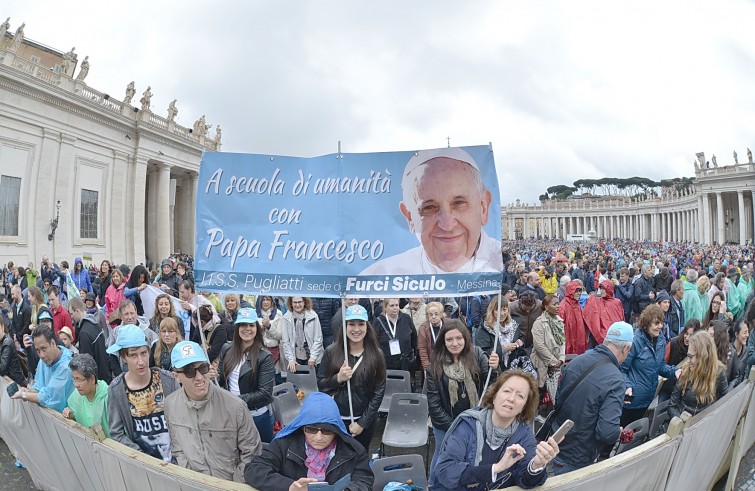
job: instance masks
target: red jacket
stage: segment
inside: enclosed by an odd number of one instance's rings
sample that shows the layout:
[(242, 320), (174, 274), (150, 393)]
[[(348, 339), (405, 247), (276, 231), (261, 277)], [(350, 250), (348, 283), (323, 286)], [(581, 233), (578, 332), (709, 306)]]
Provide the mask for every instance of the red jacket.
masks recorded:
[(576, 290), (580, 285), (579, 281), (573, 280), (566, 285), (566, 294), (559, 308), (559, 315), (564, 321), (566, 343), (565, 350), (565, 354), (575, 354), (579, 355), (583, 353), (587, 350), (587, 330), (582, 311), (578, 301), (573, 298)]
[(614, 323), (620, 321), (624, 321), (624, 312), (622, 304), (620, 300), (614, 298), (614, 284), (609, 280), (605, 280), (599, 284), (604, 289), (604, 294), (600, 297), (592, 295), (587, 300), (583, 313), (584, 319), (590, 331), (598, 344), (602, 344), (608, 329)]
[(70, 328), (73, 334), (74, 339), (73, 340), (75, 343), (75, 330), (72, 325), (72, 320), (67, 310), (61, 306), (56, 311), (50, 310), (53, 317), (53, 322), (54, 332), (56, 337), (61, 329), (66, 326)]

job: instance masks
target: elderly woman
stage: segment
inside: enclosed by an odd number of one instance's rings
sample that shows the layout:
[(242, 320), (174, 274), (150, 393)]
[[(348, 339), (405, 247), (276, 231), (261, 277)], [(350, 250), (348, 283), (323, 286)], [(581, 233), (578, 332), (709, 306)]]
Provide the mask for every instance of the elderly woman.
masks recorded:
[(462, 413), (450, 427), (442, 444), (439, 458), (430, 476), (432, 490), (471, 490), (498, 489), (516, 485), (525, 488), (531, 488), (542, 485), (547, 479), (545, 467), (559, 452), (558, 443), (552, 438), (538, 444), (529, 424), (537, 413), (539, 397), (535, 379), (525, 372), (518, 370), (510, 370), (503, 373), (486, 391), (479, 408), (470, 409)]
[(667, 378), (674, 378), (680, 372), (675, 365), (670, 365), (665, 362), (666, 340), (661, 334), (665, 319), (664, 314), (660, 306), (656, 304), (650, 304), (642, 312), (640, 316), (640, 328), (635, 335), (630, 353), (620, 367), (626, 382), (626, 395), (628, 399), (625, 403), (620, 426), (625, 427), (630, 423), (643, 417), (655, 395), (658, 384), (658, 375)]
[(702, 311), (699, 319), (702, 321), (704, 317), (705, 313), (709, 308), (710, 300), (708, 293), (711, 287), (711, 282), (709, 277), (703, 275), (699, 277), (696, 283), (696, 288)]
[(427, 320), (420, 325), (418, 331), (418, 350), (422, 371), (426, 370), (429, 365), (433, 347), (444, 322), (444, 310), (443, 305), (439, 302), (434, 301), (427, 304), (425, 308), (425, 312)]
[(698, 332), (690, 337), (687, 358), (688, 362), (682, 370), (672, 394), (669, 410), (670, 417), (680, 416), (685, 411), (694, 416), (727, 393), (728, 387), (724, 364), (717, 358), (715, 342), (706, 332)]
[(69, 363), (75, 389), (68, 398), (67, 406), (62, 413), (64, 417), (74, 420), (83, 426), (90, 428), (94, 425), (99, 423), (106, 436), (110, 436), (107, 410), (108, 390), (108, 384), (102, 380), (97, 381), (97, 374), (98, 368), (92, 356), (88, 354), (76, 354)]
[(245, 483), (261, 491), (273, 491), (306, 490), (309, 483), (322, 482), (333, 484), (350, 474), (350, 481), (346, 487), (352, 491), (371, 491), (374, 479), (369, 463), (369, 456), (363, 446), (350, 436), (342, 420), (336, 402), (329, 396), (319, 392), (313, 392), (306, 398), (297, 417), (280, 431), (269, 445), (263, 449), (261, 455), (255, 456), (245, 469)]

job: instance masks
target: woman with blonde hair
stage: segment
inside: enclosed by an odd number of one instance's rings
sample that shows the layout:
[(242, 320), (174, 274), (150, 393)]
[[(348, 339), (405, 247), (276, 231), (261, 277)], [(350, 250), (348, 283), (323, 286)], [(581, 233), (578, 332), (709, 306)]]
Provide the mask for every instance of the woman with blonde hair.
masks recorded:
[(475, 345), (480, 347), (484, 351), (486, 355), (490, 356), (495, 342), (496, 333), (494, 326), (498, 325), (498, 333), (499, 339), (496, 350), (503, 367), (509, 367), (509, 354), (514, 350), (525, 343), (521, 340), (517, 322), (512, 319), (510, 312), (510, 303), (505, 296), (500, 299), (500, 313), (498, 312), (499, 298), (496, 296), (491, 299), (486, 310), (485, 318), (482, 327), (478, 329), (475, 341)]
[(179, 342), (183, 340), (183, 330), (179, 328), (178, 322), (172, 317), (164, 317), (159, 324), (158, 338), (151, 349), (150, 366), (162, 368), (164, 370), (171, 370), (171, 353), (174, 346)]
[(679, 416), (686, 411), (693, 416), (706, 408), (727, 393), (728, 387), (724, 364), (718, 358), (716, 347), (712, 337), (706, 332), (700, 331), (690, 336), (687, 357), (688, 362), (682, 369), (672, 394), (669, 410), (670, 417)]

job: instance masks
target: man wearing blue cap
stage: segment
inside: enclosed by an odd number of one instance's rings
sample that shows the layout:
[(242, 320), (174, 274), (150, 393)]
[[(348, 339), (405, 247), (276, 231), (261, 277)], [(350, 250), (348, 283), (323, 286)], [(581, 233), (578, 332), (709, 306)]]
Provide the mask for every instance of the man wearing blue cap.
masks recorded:
[(243, 482), (245, 465), (261, 452), (260, 438), (246, 404), (239, 398), (213, 384), (209, 375), (210, 365), (207, 356), (198, 344), (190, 341), (181, 341), (171, 351), (171, 362), (175, 376), (183, 387), (166, 399), (165, 408), (172, 444), (172, 452), (177, 464), (195, 471), (223, 479)]
[(552, 425), (553, 433), (568, 419), (574, 421), (574, 426), (559, 445), (560, 452), (552, 461), (554, 475), (562, 474), (593, 464), (600, 452), (613, 446), (619, 438), (621, 429), (620, 422), (624, 403), (625, 381), (619, 367), (630, 352), (634, 335), (632, 326), (625, 322), (616, 322), (608, 328), (603, 344), (596, 347), (575, 358), (565, 368), (557, 391), (554, 409), (557, 413)]
[(111, 438), (131, 448), (168, 462), (172, 461), (170, 436), (164, 413), (164, 400), (179, 387), (172, 374), (159, 368), (150, 368), (149, 359), (150, 355), (149, 344), (141, 328), (132, 324), (119, 326), (116, 342), (107, 349), (107, 353), (118, 356), (128, 366), (128, 371), (117, 376), (109, 385), (108, 412)]

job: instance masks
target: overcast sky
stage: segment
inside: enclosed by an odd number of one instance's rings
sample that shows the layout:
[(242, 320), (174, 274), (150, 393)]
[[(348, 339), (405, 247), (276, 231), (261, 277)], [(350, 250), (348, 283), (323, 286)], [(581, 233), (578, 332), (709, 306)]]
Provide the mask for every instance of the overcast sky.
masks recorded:
[(716, 154), (719, 165), (733, 163), (732, 150), (745, 162), (747, 146), (755, 147), (755, 41), (755, 3), (743, 1), (626, 2), (398, 1), (367, 2), (351, 0), (283, 1), (130, 1), (127, 6), (84, 0), (76, 2), (42, 1), (4, 2), (0, 16), (11, 16), (11, 33), (25, 20), (25, 36), (65, 52), (75, 45), (80, 61), (89, 54), (91, 66), (87, 84), (122, 99), (128, 81), (136, 80), (137, 100), (148, 84), (153, 88), (152, 109), (163, 116), (170, 101), (178, 98), (178, 122), (189, 127), (204, 113), (209, 124), (222, 124), (224, 151), (310, 156), (336, 152), (339, 139), (345, 153), (444, 147), (449, 136), (453, 146), (493, 143), (503, 204), (519, 199), (534, 203), (547, 187), (586, 178), (642, 176), (657, 179), (693, 175), (695, 153)]

